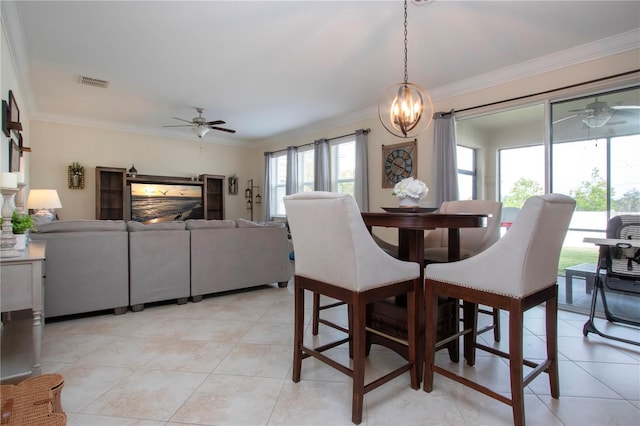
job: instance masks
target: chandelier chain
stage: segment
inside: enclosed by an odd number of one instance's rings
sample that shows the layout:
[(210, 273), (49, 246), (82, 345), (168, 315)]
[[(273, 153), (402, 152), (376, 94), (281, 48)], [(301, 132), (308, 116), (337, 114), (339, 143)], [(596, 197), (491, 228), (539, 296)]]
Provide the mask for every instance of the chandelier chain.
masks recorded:
[(404, 83), (408, 82), (407, 59), (408, 53), (407, 55), (408, 50), (407, 45), (408, 44), (407, 39), (408, 32), (407, 27), (407, 22), (408, 18), (407, 11), (407, 0), (405, 0), (404, 3)]

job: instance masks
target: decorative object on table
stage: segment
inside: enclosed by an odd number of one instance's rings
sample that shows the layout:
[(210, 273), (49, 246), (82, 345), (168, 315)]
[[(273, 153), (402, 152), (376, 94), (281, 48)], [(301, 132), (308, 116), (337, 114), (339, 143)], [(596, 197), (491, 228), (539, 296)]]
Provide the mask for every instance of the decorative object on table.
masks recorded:
[(128, 171), (127, 173), (129, 177), (135, 178), (136, 177), (138, 173), (137, 169), (136, 169), (134, 164), (132, 164), (132, 166)]
[[(15, 250), (24, 250), (26, 247), (26, 240), (28, 236), (29, 231), (35, 229), (33, 225), (33, 220), (28, 214), (24, 214), (20, 213), (16, 210), (14, 210), (11, 217), (11, 221), (12, 231), (16, 239)], [(4, 220), (0, 218), (0, 223), (4, 223)]]
[(20, 168), (20, 151), (18, 143), (12, 138), (9, 142), (9, 170), (12, 172), (19, 172)]
[(426, 184), (420, 180), (409, 177), (397, 183), (394, 187), (392, 194), (399, 198), (399, 207), (419, 207), (421, 199), (425, 198), (428, 192), (428, 188)]
[(383, 210), (390, 213), (431, 213), (436, 211), (439, 209), (436, 207), (382, 207)]
[(55, 219), (55, 215), (49, 209), (54, 209), (61, 208), (62, 206), (60, 199), (56, 190), (52, 189), (31, 189), (29, 193), (27, 201), (27, 208), (38, 210), (32, 217), (36, 225), (51, 222)]
[(11, 204), (11, 200), (18, 191), (18, 187), (17, 183), (18, 179), (17, 174), (13, 173), (2, 172), (0, 175), (0, 189), (3, 199), (1, 213), (3, 221), (2, 226), (2, 230), (0, 238), (0, 257), (15, 257), (20, 254), (14, 248), (16, 243), (16, 239), (13, 233), (12, 226), (12, 214), (13, 210)]
[(17, 136), (23, 129), (20, 121), (20, 112), (15, 98), (12, 91), (9, 89), (9, 121), (8, 126), (11, 131), (12, 129)]
[(390, 145), (382, 145), (382, 188), (393, 188), (400, 180), (413, 176), (417, 176), (417, 141), (415, 138), (413, 141)]
[(248, 181), (247, 189), (245, 191), (245, 197), (247, 200), (246, 205), (247, 203), (247, 210), (251, 210), (251, 220), (254, 221), (254, 204), (261, 204), (261, 199), (260, 190), (259, 186), (253, 185), (253, 178)]
[(432, 121), (433, 109), (431, 98), (423, 88), (416, 84), (408, 82), (407, 61), (408, 52), (407, 45), (407, 1), (404, 0), (404, 81), (386, 89), (383, 97), (378, 106), (378, 112), (379, 118), (385, 129), (395, 136), (406, 138), (414, 137), (425, 131)]
[(234, 173), (233, 175), (228, 177), (228, 191), (230, 195), (237, 195), (238, 193), (238, 179), (237, 177)]
[(68, 189), (84, 189), (84, 167), (78, 162), (74, 162), (68, 166)]

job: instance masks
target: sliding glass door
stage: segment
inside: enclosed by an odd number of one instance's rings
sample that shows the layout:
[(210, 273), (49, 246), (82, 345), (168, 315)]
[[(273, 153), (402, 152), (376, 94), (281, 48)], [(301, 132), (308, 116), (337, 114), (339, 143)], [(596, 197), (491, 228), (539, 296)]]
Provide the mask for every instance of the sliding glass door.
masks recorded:
[(577, 310), (587, 310), (591, 301), (589, 272), (594, 271), (598, 253), (595, 246), (583, 243), (584, 237), (604, 237), (607, 223), (611, 217), (622, 214), (640, 214), (640, 88), (636, 87), (551, 104), (552, 131), (551, 140), (551, 192), (565, 193), (576, 199), (576, 208), (562, 252), (560, 270), (565, 276), (565, 285), (560, 287), (560, 301)]

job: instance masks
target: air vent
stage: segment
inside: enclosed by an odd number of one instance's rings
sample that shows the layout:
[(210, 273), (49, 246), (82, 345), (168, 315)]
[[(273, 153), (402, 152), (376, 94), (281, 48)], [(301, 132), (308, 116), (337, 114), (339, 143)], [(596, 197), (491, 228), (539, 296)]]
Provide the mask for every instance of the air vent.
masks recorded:
[(80, 84), (96, 87), (101, 88), (107, 88), (109, 84), (109, 82), (104, 80), (97, 79), (85, 76), (80, 76)]

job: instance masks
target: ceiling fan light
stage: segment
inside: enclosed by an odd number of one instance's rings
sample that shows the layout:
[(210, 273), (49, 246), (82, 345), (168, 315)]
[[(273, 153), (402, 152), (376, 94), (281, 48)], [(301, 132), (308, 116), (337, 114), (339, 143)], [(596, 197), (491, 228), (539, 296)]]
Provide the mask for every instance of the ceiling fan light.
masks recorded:
[(194, 133), (200, 138), (202, 138), (208, 133), (210, 129), (207, 127), (200, 125), (196, 126), (191, 128)]
[(602, 127), (607, 124), (608, 121), (612, 118), (613, 114), (607, 111), (604, 111), (599, 114), (590, 116), (582, 120), (585, 125), (590, 128), (598, 128)]

